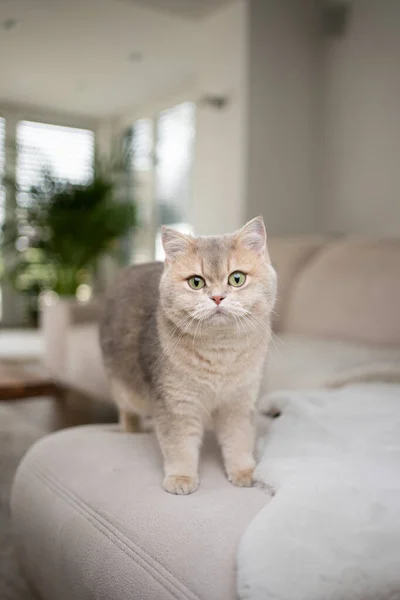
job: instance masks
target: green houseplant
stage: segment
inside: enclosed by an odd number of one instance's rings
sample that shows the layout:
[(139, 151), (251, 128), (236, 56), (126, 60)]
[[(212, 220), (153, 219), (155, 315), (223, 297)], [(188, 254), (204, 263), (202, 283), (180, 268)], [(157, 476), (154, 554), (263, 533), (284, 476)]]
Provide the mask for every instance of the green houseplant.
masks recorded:
[(28, 298), (31, 311), (36, 312), (37, 296), (44, 290), (52, 290), (61, 295), (74, 295), (80, 283), (92, 283), (100, 257), (109, 254), (117, 254), (121, 247), (120, 240), (127, 236), (136, 224), (136, 207), (115, 167), (97, 163), (92, 180), (85, 184), (76, 184), (56, 178), (49, 168), (43, 168), (40, 183), (26, 191), (19, 190), (16, 184), (12, 184), (17, 198), (15, 214), (4, 222), (2, 236), (4, 249), (8, 251), (9, 259), (5, 271), (16, 289)]

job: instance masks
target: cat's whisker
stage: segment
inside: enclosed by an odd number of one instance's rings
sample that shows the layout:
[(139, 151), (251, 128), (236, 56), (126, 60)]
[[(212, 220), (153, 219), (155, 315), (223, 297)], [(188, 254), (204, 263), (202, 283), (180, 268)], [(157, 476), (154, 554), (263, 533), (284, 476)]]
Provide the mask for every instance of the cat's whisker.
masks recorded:
[(270, 338), (270, 340), (276, 351), (281, 355), (282, 355), (281, 349), (278, 346), (275, 340), (273, 335), (271, 335)]
[[(204, 317), (204, 318), (200, 320), (200, 334), (201, 332), (201, 328), (204, 321), (206, 317)], [(198, 357), (198, 366), (200, 363), (200, 355), (197, 351)], [(197, 329), (196, 331), (195, 335), (196, 337)], [(195, 336), (194, 338), (193, 342), (194, 344)]]
[(277, 344), (274, 338), (275, 338), (281, 343), (285, 346), (285, 342), (274, 333), (271, 327), (260, 318), (256, 315), (249, 313), (249, 318), (253, 320), (265, 330), (268, 336), (269, 341), (272, 343), (276, 351), (282, 356), (282, 351)]
[[(179, 344), (179, 343), (190, 327), (195, 318), (191, 315), (187, 315), (186, 317), (179, 322), (177, 326), (175, 326), (173, 330), (175, 334), (179, 327), (180, 333), (171, 349), (169, 349), (167, 344), (166, 344), (154, 366), (157, 366), (161, 359), (166, 357), (170, 352), (171, 356), (169, 356), (171, 363), (175, 355)], [(186, 326), (182, 331), (182, 325), (186, 322)]]
[(281, 350), (277, 344), (276, 343), (275, 339), (279, 341), (281, 344), (286, 345), (286, 343), (273, 331), (271, 327), (264, 322), (256, 315), (252, 315), (252, 318), (257, 321), (257, 323), (269, 329), (268, 330), (271, 342), (274, 346), (277, 351), (281, 352)]
[(232, 315), (233, 316), (235, 320), (236, 330), (236, 339), (238, 343), (239, 337), (239, 323), (238, 318), (233, 312)]
[(166, 375), (171, 371), (174, 365), (174, 359), (177, 354), (179, 350), (179, 344), (186, 332), (188, 327), (189, 328), (194, 319), (187, 325), (187, 327), (176, 340), (172, 348), (165, 347), (163, 351), (163, 357), (168, 359), (167, 363), (168, 367), (165, 372)]
[(241, 317), (241, 319), (243, 322), (243, 326), (246, 331), (246, 327), (244, 326), (250, 326), (252, 331), (256, 331), (256, 328), (254, 323), (250, 320), (248, 315), (247, 314), (243, 314)]
[(234, 320), (235, 318), (236, 332), (236, 341), (238, 344), (239, 338), (239, 325), (241, 325), (240, 321), (238, 316), (233, 314)]
[(182, 320), (177, 323), (169, 333), (169, 336), (174, 337), (174, 336), (178, 330), (181, 331), (182, 325), (186, 322), (191, 318), (189, 314), (182, 319)]
[(177, 332), (176, 331), (181, 329), (184, 323), (191, 319), (192, 317), (192, 315), (188, 314), (190, 315), (187, 315), (177, 323), (171, 331), (170, 334), (173, 335)]
[(250, 321), (255, 322), (257, 328), (258, 325), (266, 334), (269, 340), (271, 339), (271, 335), (272, 333), (270, 325), (258, 317), (253, 315), (254, 316), (249, 316)]
[(244, 319), (249, 325), (252, 329), (255, 332), (259, 330), (258, 327), (262, 327), (260, 329), (265, 331), (267, 335), (267, 340), (270, 341), (271, 337), (271, 331), (267, 324), (263, 321), (257, 317), (256, 317), (249, 312), (247, 313), (249, 314), (244, 315)]
[(247, 330), (244, 322), (242, 322), (242, 318), (245, 322), (245, 316), (243, 313), (242, 315), (238, 317), (241, 325), (245, 334), (247, 341), (247, 346), (248, 350), (250, 347), (250, 341), (249, 339)]
[(196, 326), (195, 332), (193, 337), (193, 341), (192, 348), (193, 346), (193, 351), (195, 351), (195, 341), (197, 333), (199, 328), (202, 323), (202, 319), (200, 318), (198, 321), (197, 328)]
[[(268, 328), (268, 330), (271, 336), (271, 341), (276, 349), (279, 350), (279, 349), (276, 345), (274, 338), (278, 340), (281, 344), (285, 346), (287, 345), (285, 341), (276, 334), (273, 330), (270, 325), (263, 321), (259, 316), (254, 314), (249, 311), (247, 311), (247, 313), (251, 318), (255, 320), (261, 325), (266, 328)], [(274, 310), (270, 312), (273, 313), (278, 316), (280, 315)]]
[(272, 334), (283, 346), (287, 346), (287, 343), (281, 338), (273, 331), (272, 330)]

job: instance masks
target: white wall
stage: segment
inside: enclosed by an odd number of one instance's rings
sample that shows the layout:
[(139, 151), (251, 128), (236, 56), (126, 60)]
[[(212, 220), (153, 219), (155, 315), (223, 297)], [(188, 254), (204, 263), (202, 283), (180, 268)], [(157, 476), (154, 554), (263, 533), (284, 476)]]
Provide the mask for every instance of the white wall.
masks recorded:
[(320, 31), (316, 3), (311, 0), (250, 0), (250, 84), (248, 144), (248, 217), (263, 213), (270, 234), (305, 233), (316, 231), (384, 235), (400, 235), (400, 2), (395, 0), (355, 0), (349, 3), (350, 9), (348, 25), (342, 37), (323, 39)]
[(400, 234), (400, 2), (396, 0), (355, 0), (350, 17), (348, 29), (344, 37), (331, 42), (327, 48), (325, 61), (326, 108), (325, 157), (323, 207), (324, 228), (329, 231), (385, 235)]
[[(178, 94), (170, 94), (129, 115), (129, 120), (145, 115), (149, 106), (161, 108), (186, 99), (198, 102), (196, 157), (193, 178), (192, 222), (197, 233), (212, 234), (236, 229), (248, 218), (263, 213), (270, 235), (326, 231), (350, 233), (400, 234), (400, 0), (353, 0), (348, 29), (343, 38), (322, 39), (316, 1), (310, 0), (238, 0), (198, 24), (198, 37), (188, 51), (196, 54), (196, 67), (191, 78)], [(223, 111), (204, 106), (199, 100), (206, 94), (229, 95), (230, 103)]]
[(248, 144), (247, 216), (264, 215), (269, 234), (308, 233), (318, 229), (320, 217), (319, 194), (320, 190), (319, 169), (320, 144), (318, 134), (321, 109), (320, 85), (321, 65), (321, 39), (318, 26), (318, 19), (315, 0), (251, 0), (250, 4), (249, 85), (250, 90)]
[(247, 107), (247, 87), (246, 83), (247, 63), (247, 15), (248, 5), (245, 0), (240, 0), (219, 11), (201, 23), (197, 51), (197, 61), (196, 96), (199, 100), (206, 94), (228, 96), (229, 104), (220, 110), (198, 103), (197, 120), (197, 133), (193, 179), (193, 195), (192, 220), (197, 234), (215, 234), (232, 231), (241, 226), (245, 217), (245, 199)]
[[(116, 135), (139, 118), (156, 116), (161, 110), (187, 100), (197, 103), (196, 122), (195, 159), (192, 183), (192, 200), (190, 212), (190, 221), (197, 234), (211, 235), (233, 230), (241, 226), (245, 217), (245, 200), (247, 105), (247, 44), (248, 38), (247, 15), (248, 7), (247, 0), (237, 0), (204, 19), (200, 20), (193, 34), (192, 46), (187, 50), (193, 60), (193, 73), (183, 81), (180, 88), (171, 89), (141, 105), (126, 111), (115, 120), (113, 128)], [(202, 99), (208, 95), (220, 95), (229, 97), (229, 104), (221, 110), (204, 105)]]

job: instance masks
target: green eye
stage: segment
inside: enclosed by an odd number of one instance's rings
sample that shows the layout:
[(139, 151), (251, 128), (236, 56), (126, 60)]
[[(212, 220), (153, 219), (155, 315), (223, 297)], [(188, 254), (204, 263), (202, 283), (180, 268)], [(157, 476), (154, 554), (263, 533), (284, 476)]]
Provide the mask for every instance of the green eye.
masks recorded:
[(199, 290), (205, 286), (205, 282), (203, 278), (199, 276), (193, 276), (188, 279), (188, 283), (191, 288), (195, 290)]
[(231, 274), (228, 279), (228, 282), (231, 286), (236, 287), (240, 287), (245, 283), (246, 279), (246, 275), (240, 271), (236, 271)]

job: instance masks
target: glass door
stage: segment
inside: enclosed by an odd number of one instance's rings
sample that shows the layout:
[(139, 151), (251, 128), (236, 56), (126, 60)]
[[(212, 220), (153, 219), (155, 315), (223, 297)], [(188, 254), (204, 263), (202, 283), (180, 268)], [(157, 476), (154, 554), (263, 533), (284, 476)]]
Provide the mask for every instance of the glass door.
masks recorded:
[(154, 251), (153, 200), (154, 160), (154, 121), (150, 118), (144, 118), (136, 121), (126, 134), (126, 154), (130, 179), (129, 188), (137, 208), (139, 225), (134, 233), (131, 260), (136, 263), (148, 262), (154, 259)]
[(135, 263), (164, 259), (160, 231), (162, 225), (171, 225), (183, 232), (191, 233), (192, 229), (190, 223), (191, 180), (194, 150), (195, 130), (195, 104), (191, 102), (184, 102), (164, 110), (154, 116), (137, 120), (127, 133), (129, 153), (129, 168), (133, 182), (134, 198), (138, 208), (139, 228), (135, 233), (133, 259)]
[(162, 248), (160, 231), (161, 225), (170, 225), (185, 233), (190, 233), (192, 229), (190, 222), (191, 179), (194, 151), (195, 129), (195, 104), (191, 102), (184, 102), (161, 112), (157, 118), (156, 127), (155, 160), (155, 183), (154, 187), (155, 199), (155, 259), (164, 260), (164, 253)]

